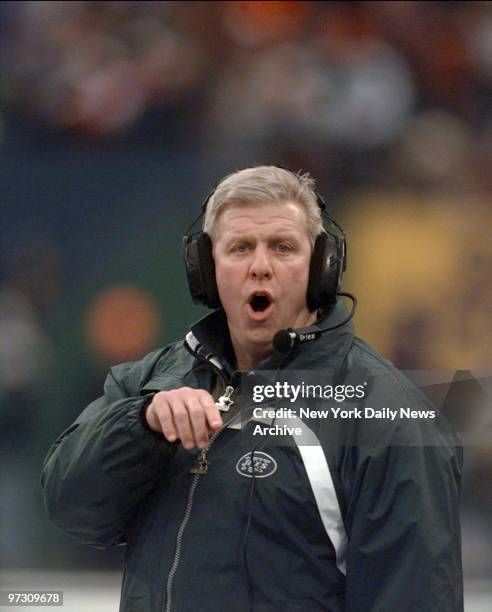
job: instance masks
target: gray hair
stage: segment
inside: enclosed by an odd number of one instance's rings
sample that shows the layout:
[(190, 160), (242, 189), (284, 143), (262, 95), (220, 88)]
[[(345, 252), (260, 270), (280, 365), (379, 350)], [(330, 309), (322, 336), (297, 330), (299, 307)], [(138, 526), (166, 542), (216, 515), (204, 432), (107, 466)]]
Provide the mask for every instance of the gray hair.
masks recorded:
[(323, 224), (315, 190), (315, 181), (308, 173), (296, 174), (288, 170), (274, 166), (257, 166), (237, 171), (225, 177), (218, 185), (208, 202), (204, 219), (203, 230), (210, 235), (213, 242), (216, 237), (216, 228), (219, 217), (229, 206), (242, 206), (268, 204), (283, 204), (287, 202), (292, 202), (300, 205), (306, 213), (307, 219), (307, 229), (313, 246), (316, 238), (323, 230)]

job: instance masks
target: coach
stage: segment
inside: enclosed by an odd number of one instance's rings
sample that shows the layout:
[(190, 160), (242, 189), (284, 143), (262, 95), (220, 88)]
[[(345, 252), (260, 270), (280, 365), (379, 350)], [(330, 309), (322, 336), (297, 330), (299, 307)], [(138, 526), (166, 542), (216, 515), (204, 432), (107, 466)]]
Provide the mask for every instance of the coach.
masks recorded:
[(323, 202), (310, 177), (269, 165), (245, 169), (225, 177), (205, 203), (204, 231), (184, 237), (184, 252), (192, 299), (215, 310), (192, 327), (185, 339), (150, 354), (140, 361), (112, 367), (103, 392), (58, 439), (45, 459), (42, 480), (47, 510), (54, 523), (81, 542), (102, 548), (126, 544), (125, 568), (120, 607), (121, 612), (181, 612), (366, 611), (457, 612), (463, 609), (458, 506), (462, 455), (457, 440), (438, 413), (434, 419), (319, 419), (314, 423), (292, 419), (304, 428), (304, 436), (251, 435), (255, 422), (249, 420), (253, 406), (245, 381), (250, 377), (258, 384), (311, 372), (325, 383), (348, 388), (368, 384), (361, 404), (376, 409), (429, 408), (426, 398), (391, 365), (354, 334), (350, 316), (338, 295), (345, 259), (345, 239), (334, 221), (323, 217)]

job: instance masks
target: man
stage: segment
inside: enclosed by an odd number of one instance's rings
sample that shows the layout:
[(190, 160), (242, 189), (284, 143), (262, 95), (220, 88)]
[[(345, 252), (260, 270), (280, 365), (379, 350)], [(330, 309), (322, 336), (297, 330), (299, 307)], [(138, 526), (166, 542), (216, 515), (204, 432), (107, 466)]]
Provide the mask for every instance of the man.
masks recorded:
[[(45, 462), (42, 481), (48, 513), (60, 527), (86, 544), (107, 547), (126, 543), (126, 563), (121, 602), (121, 611), (322, 611), (457, 611), (463, 608), (458, 507), (461, 453), (442, 419), (356, 418), (365, 408), (382, 413), (428, 405), (415, 387), (355, 335), (337, 293), (344, 262), (344, 239), (324, 230), (321, 215), (323, 203), (314, 191), (312, 179), (275, 167), (254, 167), (226, 176), (206, 202), (203, 234), (185, 237), (185, 257), (193, 299), (218, 309), (193, 326), (186, 339), (152, 353), (139, 362), (113, 367), (107, 379), (104, 396), (91, 404), (53, 446)], [(324, 381), (317, 387), (327, 393), (317, 405), (331, 408), (311, 419), (266, 409), (277, 406), (270, 390), (287, 401), (308, 388), (298, 373)], [(258, 414), (249, 379), (257, 395), (268, 396), (265, 412)], [(273, 425), (289, 423), (297, 425), (276, 438)], [(291, 332), (272, 343), (276, 332), (301, 328), (302, 333)]]

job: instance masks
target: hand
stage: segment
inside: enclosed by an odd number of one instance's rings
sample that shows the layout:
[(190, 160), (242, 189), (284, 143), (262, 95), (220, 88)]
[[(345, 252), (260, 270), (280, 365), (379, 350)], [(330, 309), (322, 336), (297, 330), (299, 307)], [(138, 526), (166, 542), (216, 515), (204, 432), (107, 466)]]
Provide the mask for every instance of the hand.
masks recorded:
[(144, 414), (147, 423), (152, 430), (163, 434), (169, 442), (174, 442), (179, 438), (184, 448), (189, 449), (196, 447), (201, 449), (207, 446), (209, 439), (209, 435), (218, 430), (223, 424), (221, 416), (210, 393), (204, 390), (183, 387), (175, 390), (157, 392)]

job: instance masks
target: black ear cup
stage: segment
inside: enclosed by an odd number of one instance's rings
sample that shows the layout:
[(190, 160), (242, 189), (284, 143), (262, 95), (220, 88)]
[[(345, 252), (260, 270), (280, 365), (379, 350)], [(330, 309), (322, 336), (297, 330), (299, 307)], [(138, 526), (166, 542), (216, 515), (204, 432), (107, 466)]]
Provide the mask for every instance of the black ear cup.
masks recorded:
[(332, 306), (336, 303), (337, 295), (337, 291), (340, 289), (342, 273), (345, 268), (345, 241), (343, 236), (336, 236), (329, 233), (323, 232), (316, 239), (311, 258), (309, 278), (306, 298), (308, 307), (311, 312), (321, 308)]
[(182, 249), (190, 292), (193, 300), (196, 304), (203, 305), (214, 309), (219, 308), (221, 304), (216, 281), (215, 268), (212, 251), (212, 242), (209, 235), (204, 232), (200, 232), (194, 235), (187, 235), (183, 237)]

